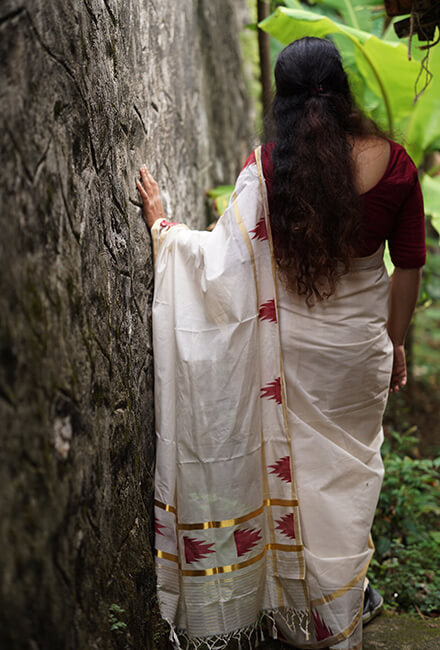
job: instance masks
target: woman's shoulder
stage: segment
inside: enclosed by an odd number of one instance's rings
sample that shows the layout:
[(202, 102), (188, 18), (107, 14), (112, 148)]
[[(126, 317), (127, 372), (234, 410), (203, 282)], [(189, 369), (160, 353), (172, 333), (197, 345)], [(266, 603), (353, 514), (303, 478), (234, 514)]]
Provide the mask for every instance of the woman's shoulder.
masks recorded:
[(256, 164), (256, 152), (259, 147), (261, 150), (261, 158), (263, 166), (267, 160), (271, 162), (273, 149), (274, 147), (274, 142), (270, 142), (268, 143), (264, 143), (260, 145), (250, 153), (243, 166), (243, 169), (247, 167), (252, 164)]
[(362, 174), (366, 176), (366, 187), (362, 193), (367, 194), (373, 190), (382, 190), (387, 191), (391, 187), (396, 188), (406, 186), (412, 186), (416, 183), (418, 176), (417, 168), (404, 147), (396, 141), (387, 138), (376, 136), (370, 136), (355, 143), (356, 159)]
[(407, 183), (414, 186), (418, 178), (418, 171), (416, 166), (406, 149), (402, 144), (392, 140), (388, 140), (390, 147), (390, 159), (388, 167), (388, 175), (389, 179), (395, 182)]
[(354, 146), (354, 150), (368, 158), (374, 158), (381, 154), (386, 154), (389, 158), (391, 163), (406, 163), (411, 166), (415, 167), (414, 163), (403, 145), (389, 138), (376, 135), (371, 135), (359, 138), (355, 138)]
[(387, 138), (386, 141), (389, 143), (391, 150), (394, 154), (394, 155), (402, 160), (408, 161), (412, 165), (415, 167), (415, 165), (407, 151), (406, 147), (398, 142)]

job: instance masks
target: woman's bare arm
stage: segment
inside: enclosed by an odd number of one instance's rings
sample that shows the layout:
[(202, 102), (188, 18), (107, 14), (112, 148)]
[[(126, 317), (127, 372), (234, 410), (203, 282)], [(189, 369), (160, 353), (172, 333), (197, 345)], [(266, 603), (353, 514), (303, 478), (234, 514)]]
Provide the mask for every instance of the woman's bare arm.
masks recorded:
[(416, 305), (419, 292), (422, 272), (422, 268), (412, 269), (404, 269), (396, 267), (392, 276), (389, 315), (387, 326), (388, 332), (394, 346), (394, 356), (392, 374), (390, 386), (390, 392), (397, 391), (406, 384), (407, 376), (404, 344), (409, 325)]

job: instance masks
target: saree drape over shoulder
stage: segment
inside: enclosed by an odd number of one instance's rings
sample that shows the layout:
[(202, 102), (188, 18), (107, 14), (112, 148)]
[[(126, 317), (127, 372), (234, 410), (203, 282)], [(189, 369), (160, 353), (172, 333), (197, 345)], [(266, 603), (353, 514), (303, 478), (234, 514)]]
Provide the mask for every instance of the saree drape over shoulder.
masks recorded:
[(281, 633), (299, 648), (362, 648), (363, 583), (372, 552), (369, 534), (384, 472), (379, 451), (382, 440), (381, 420), (387, 396), (392, 360), (392, 346), (386, 331), (389, 283), (380, 252), (354, 262), (352, 270), (342, 278), (335, 296), (310, 308), (303, 299), (286, 292), (277, 279), (259, 149), (254, 162), (241, 172), (230, 204), (212, 232), (191, 231), (182, 225), (156, 221), (152, 232), (155, 255), (155, 292), (153, 310), (157, 443), (155, 511), (158, 598), (162, 615), (169, 623), (174, 647), (226, 648), (230, 639), (246, 640), (255, 648), (263, 617), (268, 618), (270, 634)]

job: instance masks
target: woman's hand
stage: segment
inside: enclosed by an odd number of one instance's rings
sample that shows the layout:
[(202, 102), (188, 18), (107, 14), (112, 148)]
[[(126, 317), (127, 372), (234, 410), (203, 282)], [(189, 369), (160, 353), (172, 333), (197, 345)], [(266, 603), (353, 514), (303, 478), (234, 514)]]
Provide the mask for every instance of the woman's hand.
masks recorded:
[(141, 180), (136, 182), (137, 188), (142, 198), (144, 217), (148, 227), (151, 228), (156, 220), (165, 218), (164, 212), (157, 183), (145, 166), (142, 166), (140, 170)]
[(405, 352), (403, 345), (395, 345), (393, 352), (393, 364), (390, 385), (390, 393), (397, 392), (406, 385), (407, 380), (407, 376)]

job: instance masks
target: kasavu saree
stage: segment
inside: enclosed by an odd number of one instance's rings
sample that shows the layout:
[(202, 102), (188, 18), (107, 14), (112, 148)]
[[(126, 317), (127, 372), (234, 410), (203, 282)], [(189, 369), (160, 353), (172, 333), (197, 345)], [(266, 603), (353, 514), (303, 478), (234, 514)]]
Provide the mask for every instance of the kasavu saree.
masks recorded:
[(330, 298), (308, 308), (303, 297), (292, 295), (279, 281), (273, 250), (265, 185), (258, 148), (254, 162), (241, 172), (229, 205), (212, 232), (190, 230), (186, 226), (157, 220), (152, 229), (155, 263), (155, 289), (153, 305), (153, 333), (157, 445), (155, 496), (156, 560), (158, 597), (161, 614), (170, 625), (170, 637), (176, 647), (225, 648), (233, 638), (256, 647), (265, 617), (269, 633), (276, 637), (279, 632), (298, 648), (362, 648), (363, 584), (374, 546), (369, 535), (383, 475), (380, 447), (383, 438), (381, 422), (387, 397), (392, 363), (392, 345), (386, 330), (389, 285), (381, 250), (369, 257), (356, 259)]

